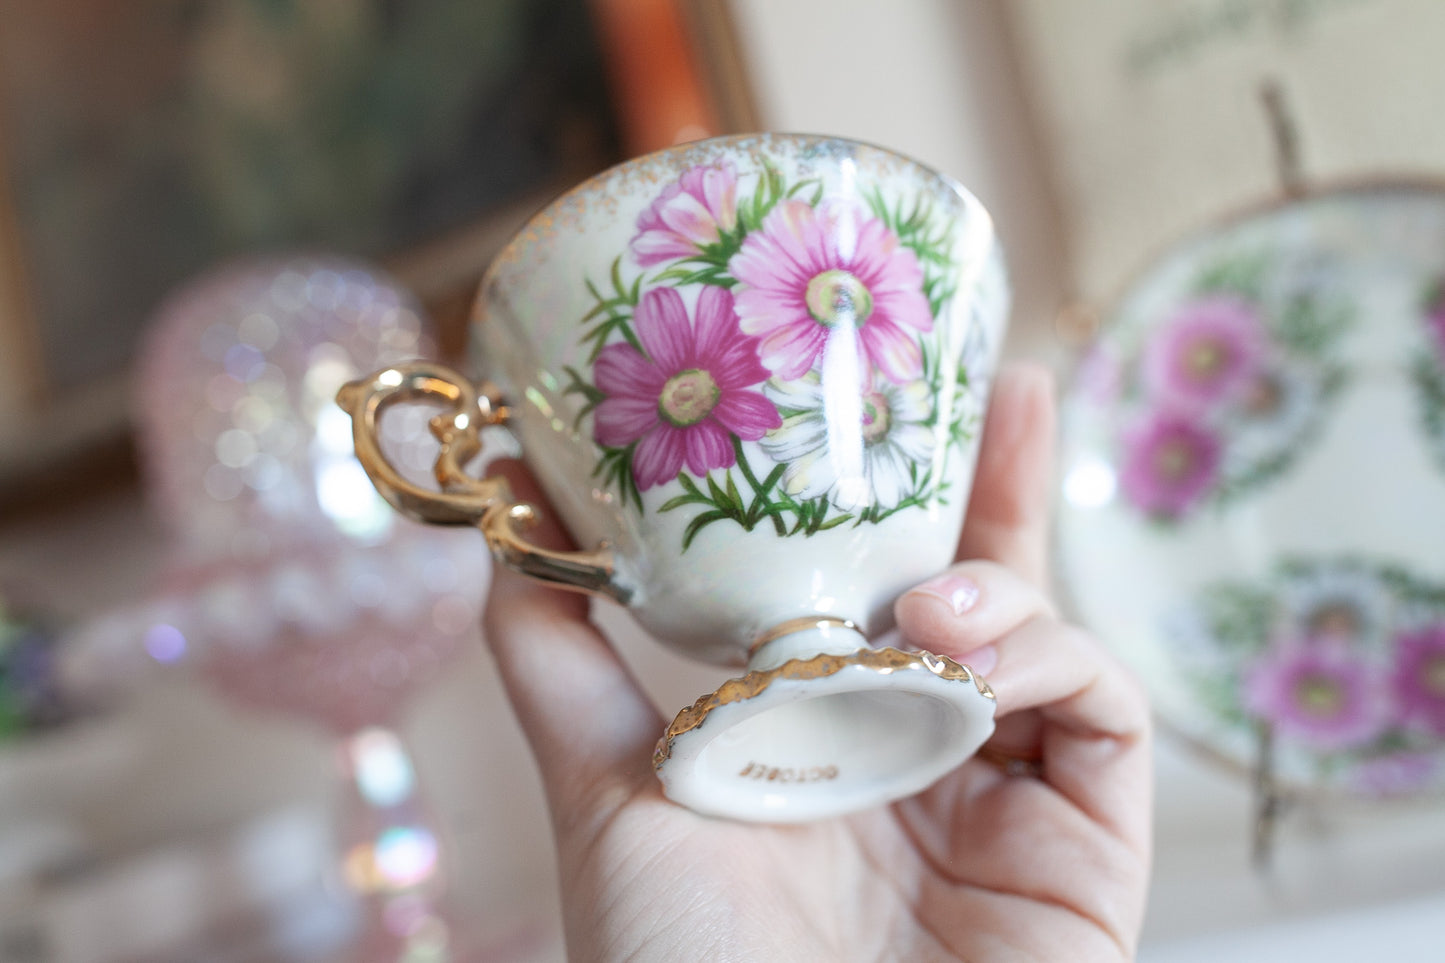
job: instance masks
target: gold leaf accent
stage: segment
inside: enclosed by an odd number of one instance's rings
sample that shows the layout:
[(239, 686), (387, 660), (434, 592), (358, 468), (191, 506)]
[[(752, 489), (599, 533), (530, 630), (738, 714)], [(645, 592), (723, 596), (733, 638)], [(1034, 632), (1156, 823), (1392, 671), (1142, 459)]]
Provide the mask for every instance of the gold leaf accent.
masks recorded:
[(795, 633), (812, 629), (827, 630), (833, 628), (844, 628), (862, 634), (860, 627), (850, 620), (829, 616), (806, 616), (788, 620), (773, 627), (753, 641), (748, 650), (749, 660), (771, 641)]
[(773, 669), (752, 671), (741, 677), (728, 680), (711, 693), (704, 695), (678, 713), (658, 743), (653, 755), (653, 768), (660, 768), (670, 756), (674, 741), (680, 736), (701, 726), (710, 712), (722, 706), (754, 698), (779, 679), (804, 681), (828, 677), (850, 666), (860, 666), (881, 674), (910, 670), (921, 670), (949, 681), (972, 682), (980, 694), (989, 699), (997, 698), (988, 684), (969, 667), (947, 657), (922, 651), (912, 652), (887, 647), (879, 649), (865, 649), (846, 655), (824, 654), (805, 659), (793, 659)]

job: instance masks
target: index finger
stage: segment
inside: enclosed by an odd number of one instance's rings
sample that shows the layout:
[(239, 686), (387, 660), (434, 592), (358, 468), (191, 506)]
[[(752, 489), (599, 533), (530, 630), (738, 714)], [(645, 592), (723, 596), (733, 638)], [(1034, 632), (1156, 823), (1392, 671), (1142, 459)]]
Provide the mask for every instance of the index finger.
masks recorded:
[(1007, 566), (1038, 587), (1046, 586), (1048, 571), (1047, 559), (1055, 426), (1053, 378), (1047, 368), (1035, 363), (1018, 363), (1004, 367), (998, 375), (983, 432), (976, 473), (957, 556), (958, 560), (989, 559)]
[[(554, 809), (559, 815), (581, 811), (600, 789), (620, 783), (652, 785), (650, 756), (664, 722), (604, 636), (590, 621), (587, 597), (547, 585), (497, 565), (484, 620), (484, 634), (521, 727), (533, 751)], [(507, 478), (519, 500), (539, 505), (538, 524), (527, 534), (535, 544), (560, 550), (573, 547), (529, 472), (517, 462), (493, 461), (490, 472)]]

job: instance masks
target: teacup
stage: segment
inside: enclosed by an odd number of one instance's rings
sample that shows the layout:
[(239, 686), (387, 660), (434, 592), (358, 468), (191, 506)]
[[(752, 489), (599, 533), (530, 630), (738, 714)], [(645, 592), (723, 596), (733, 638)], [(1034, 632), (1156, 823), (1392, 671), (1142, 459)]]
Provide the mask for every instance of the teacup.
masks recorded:
[[(627, 162), (585, 182), (537, 214), (493, 261), (482, 282), (472, 321), (472, 360), (483, 387), (426, 361), (390, 368), (347, 386), (338, 400), (353, 415), (357, 451), (380, 491), (399, 509), (424, 521), (479, 525), (500, 562), (534, 577), (620, 601), (654, 637), (700, 659), (748, 669), (680, 712), (661, 738), (653, 762), (668, 797), (702, 813), (773, 822), (805, 821), (872, 806), (919, 792), (975, 752), (993, 730), (993, 692), (971, 670), (942, 656), (868, 644), (889, 628), (894, 598), (950, 563), (968, 500), (988, 384), (1006, 323), (1008, 292), (992, 222), (978, 201), (954, 182), (912, 160), (875, 147), (835, 138), (760, 134), (692, 143)], [(513, 502), (505, 482), (466, 475), (482, 426), (500, 423), (510, 428), (552, 505), (584, 552), (551, 552), (529, 545), (524, 533), (536, 510)], [(409, 483), (381, 456), (376, 418), (391, 403), (419, 398), (451, 406), (432, 423), (442, 444), (436, 492)]]

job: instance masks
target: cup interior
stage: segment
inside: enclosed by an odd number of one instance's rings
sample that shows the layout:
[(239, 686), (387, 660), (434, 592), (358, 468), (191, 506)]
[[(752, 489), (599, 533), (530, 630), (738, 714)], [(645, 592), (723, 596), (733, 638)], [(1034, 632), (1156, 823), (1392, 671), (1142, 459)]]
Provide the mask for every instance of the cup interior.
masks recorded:
[(993, 730), (993, 701), (971, 681), (942, 679), (921, 669), (881, 674), (854, 667), (827, 678), (775, 685), (747, 702), (714, 710), (689, 745), (679, 738), (660, 772), (668, 796), (702, 812), (761, 822), (794, 822), (824, 818), (870, 807), (919, 792), (974, 753)]

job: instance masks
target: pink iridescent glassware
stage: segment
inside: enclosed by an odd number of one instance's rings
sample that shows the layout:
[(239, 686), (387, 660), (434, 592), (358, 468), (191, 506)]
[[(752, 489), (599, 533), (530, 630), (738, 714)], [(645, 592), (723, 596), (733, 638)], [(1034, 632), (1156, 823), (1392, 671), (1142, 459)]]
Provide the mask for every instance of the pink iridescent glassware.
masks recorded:
[[(455, 958), (451, 928), (440, 912), (440, 837), (420, 804), (410, 757), (393, 726), (414, 693), (473, 638), (490, 563), (469, 538), (400, 520), (375, 494), (351, 450), (349, 420), (331, 401), (339, 385), (364, 370), (427, 350), (431, 345), (420, 308), (409, 295), (365, 265), (331, 256), (249, 261), (221, 267), (180, 290), (160, 310), (138, 363), (137, 422), (148, 490), (174, 544), (158, 595), (132, 623), (152, 660), (193, 663), (208, 682), (241, 705), (306, 717), (340, 736), (338, 757), (348, 805), (338, 819), (341, 878), (363, 905), (362, 926), (354, 952), (365, 961)], [(384, 428), (385, 443), (405, 472), (425, 478), (434, 450), (424, 411), (404, 412)]]

